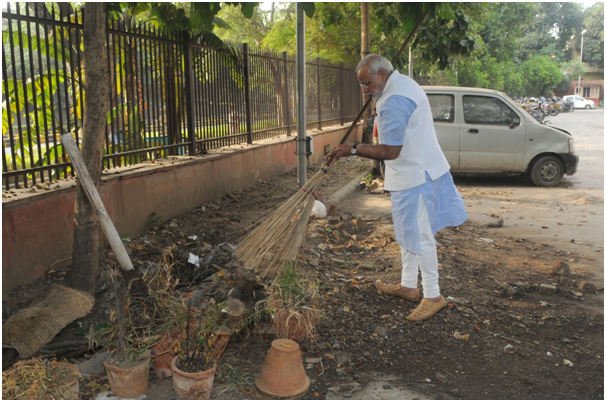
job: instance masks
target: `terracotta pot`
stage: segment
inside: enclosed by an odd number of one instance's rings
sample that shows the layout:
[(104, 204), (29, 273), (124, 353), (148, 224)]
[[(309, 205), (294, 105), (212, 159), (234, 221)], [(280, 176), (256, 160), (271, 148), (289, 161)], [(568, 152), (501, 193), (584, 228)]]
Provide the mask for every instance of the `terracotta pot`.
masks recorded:
[(312, 309), (303, 313), (304, 314), (303, 318), (295, 315), (291, 315), (287, 310), (276, 309), (274, 313), (274, 323), (277, 336), (294, 340), (300, 340), (305, 339), (308, 335), (308, 328), (305, 324), (305, 320), (309, 323), (313, 323), (313, 320), (308, 318), (313, 314), (317, 314)]
[(153, 365), (155, 374), (159, 378), (166, 378), (172, 376), (171, 363), (175, 356), (172, 346), (172, 338), (166, 338), (151, 348), (151, 355), (153, 359)]
[(232, 333), (227, 327), (223, 327), (218, 331), (216, 333), (218, 337), (216, 342), (214, 346), (214, 350), (212, 358), (219, 361), (225, 350), (230, 340)]
[(298, 344), (290, 339), (276, 339), (273, 342), (263, 365), (260, 375), (256, 378), (256, 387), (263, 393), (274, 398), (297, 398), (303, 396), (308, 390), (310, 385), (310, 381), (305, 372), (302, 361), (301, 352)]
[(74, 378), (67, 382), (65, 388), (62, 388), (62, 394), (59, 396), (63, 399), (70, 400), (80, 399), (78, 398), (79, 392), (80, 372), (76, 365), (70, 363), (64, 362), (51, 362), (50, 364), (51, 368), (63, 368), (68, 370), (76, 375)]
[(213, 361), (213, 366), (209, 369), (205, 371), (196, 373), (191, 373), (185, 372), (176, 367), (179, 360), (177, 356), (171, 363), (171, 367), (173, 375), (173, 384), (174, 390), (179, 399), (194, 400), (205, 400), (210, 398), (211, 393), (218, 362)]
[(131, 362), (116, 362), (113, 357), (104, 362), (111, 390), (115, 396), (122, 398), (134, 398), (145, 393), (148, 387), (149, 372), (151, 357), (149, 353), (144, 358)]
[[(176, 331), (172, 336), (165, 339), (156, 345), (151, 349), (154, 371), (157, 377), (162, 378), (167, 378), (172, 376), (171, 364), (175, 356), (172, 344), (174, 340), (178, 341), (182, 339), (182, 331)], [(213, 359), (219, 360), (226, 348), (232, 335), (231, 331), (226, 327), (222, 327), (217, 333), (218, 338), (215, 344), (215, 351), (213, 354)], [(194, 324), (191, 324), (188, 333), (192, 342), (194, 342), (194, 331), (196, 327)]]

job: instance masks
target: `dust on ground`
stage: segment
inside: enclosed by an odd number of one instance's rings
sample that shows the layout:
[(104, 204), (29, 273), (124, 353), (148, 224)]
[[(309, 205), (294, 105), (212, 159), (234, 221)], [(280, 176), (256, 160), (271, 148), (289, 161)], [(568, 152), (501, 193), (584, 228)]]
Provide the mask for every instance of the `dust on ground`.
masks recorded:
[[(404, 317), (418, 304), (377, 293), (374, 281), (398, 282), (400, 278), (400, 250), (393, 237), (393, 227), (389, 216), (337, 212), (338, 219), (312, 219), (299, 260), (299, 267), (320, 282), (322, 319), (315, 339), (300, 342), (307, 374), (312, 382), (305, 399), (352, 398), (380, 376), (391, 381), (394, 387), (404, 387), (432, 399), (604, 399), (604, 332), (603, 309), (598, 308), (601, 295), (579, 290), (577, 285), (586, 278), (574, 270), (575, 263), (583, 261), (583, 256), (512, 236), (488, 236), (486, 226), (472, 222), (438, 233), (441, 290), (450, 303), (432, 319), (418, 323), (409, 322)], [(137, 271), (159, 258), (164, 248), (173, 246), (177, 272), (184, 287), (210, 286), (204, 293), (218, 302), (231, 290), (224, 276), (212, 273), (220, 269), (229, 274), (238, 266), (227, 254), (217, 254), (205, 268), (205, 276), (186, 261), (190, 253), (204, 258), (210, 249), (226, 242), (235, 243), (262, 215), (297, 192), (296, 171), (269, 180), (261, 180), (255, 186), (198, 207), (180, 216), (167, 220), (157, 217), (146, 234), (128, 240), (128, 248)], [(254, 382), (274, 338), (269, 323), (261, 322), (253, 327), (249, 338), (230, 343), (219, 366), (212, 394), (212, 399), (267, 399), (255, 389)], [(33, 284), (14, 289), (3, 305), (3, 320), (40, 297), (51, 283), (69, 281), (69, 266), (63, 266)], [(367, 162), (355, 157), (342, 160), (330, 169), (319, 192), (326, 198), (368, 168)], [(101, 280), (94, 312), (64, 330), (57, 338), (74, 338), (77, 328), (108, 321), (109, 297)], [(158, 379), (151, 371), (148, 399), (175, 399), (171, 379)], [(104, 376), (83, 382), (83, 398), (93, 398), (99, 388), (90, 384), (107, 384)], [(553, 260), (565, 261), (573, 268), (569, 276), (552, 275)], [(544, 293), (546, 283), (558, 285), (556, 293)], [(388, 194), (356, 193), (355, 197), (378, 196), (388, 199)], [(102, 258), (106, 263), (114, 260), (107, 249)], [(322, 358), (321, 363), (307, 363), (306, 358)], [(250, 298), (243, 300), (251, 308), (255, 301)], [(311, 166), (310, 176), (318, 170), (318, 166)]]

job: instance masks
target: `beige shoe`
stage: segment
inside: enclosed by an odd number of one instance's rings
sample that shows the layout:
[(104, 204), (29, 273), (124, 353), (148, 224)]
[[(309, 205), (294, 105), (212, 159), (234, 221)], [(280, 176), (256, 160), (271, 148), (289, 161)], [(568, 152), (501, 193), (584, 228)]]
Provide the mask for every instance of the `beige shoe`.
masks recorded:
[(439, 300), (435, 302), (433, 302), (426, 298), (423, 299), (416, 309), (413, 310), (411, 314), (406, 317), (409, 320), (415, 321), (422, 320), (429, 318), (436, 314), (440, 310), (448, 304), (442, 295)]
[(376, 288), (383, 293), (399, 297), (411, 301), (415, 301), (419, 300), (420, 296), (418, 289), (415, 293), (411, 294), (403, 292), (400, 284), (394, 284), (392, 285), (386, 284), (378, 280), (375, 284)]

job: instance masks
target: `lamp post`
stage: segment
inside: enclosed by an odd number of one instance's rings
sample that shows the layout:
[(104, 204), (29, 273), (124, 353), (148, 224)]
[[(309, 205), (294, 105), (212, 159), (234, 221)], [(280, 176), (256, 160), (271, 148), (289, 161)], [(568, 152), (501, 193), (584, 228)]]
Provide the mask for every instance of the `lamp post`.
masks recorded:
[[(582, 66), (582, 59), (583, 47), (583, 43), (584, 35), (587, 31), (585, 28), (581, 33), (582, 36), (580, 54), (580, 62)], [(578, 83), (578, 87), (577, 92), (579, 96), (581, 96), (580, 89), (581, 76), (579, 73)]]

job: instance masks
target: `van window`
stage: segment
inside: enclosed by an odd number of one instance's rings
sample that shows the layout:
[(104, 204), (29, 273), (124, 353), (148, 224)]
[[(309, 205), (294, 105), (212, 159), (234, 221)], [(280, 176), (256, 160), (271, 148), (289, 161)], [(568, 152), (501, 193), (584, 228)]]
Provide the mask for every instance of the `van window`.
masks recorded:
[(454, 120), (454, 95), (434, 94), (427, 94), (429, 101), (433, 119), (434, 122), (445, 122), (452, 123)]
[(501, 125), (511, 125), (516, 126), (520, 124), (520, 118), (511, 108), (499, 99), (491, 97), (465, 95), (463, 98), (463, 107), (465, 123), (470, 124)]

